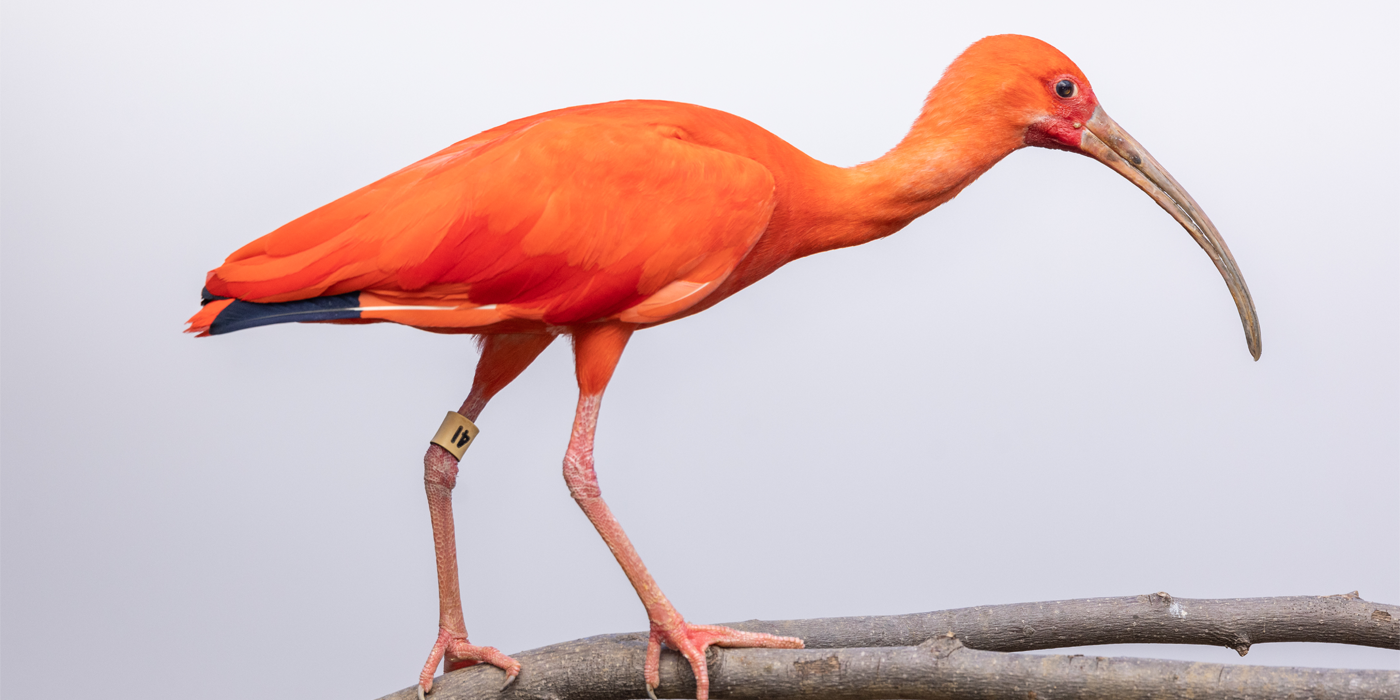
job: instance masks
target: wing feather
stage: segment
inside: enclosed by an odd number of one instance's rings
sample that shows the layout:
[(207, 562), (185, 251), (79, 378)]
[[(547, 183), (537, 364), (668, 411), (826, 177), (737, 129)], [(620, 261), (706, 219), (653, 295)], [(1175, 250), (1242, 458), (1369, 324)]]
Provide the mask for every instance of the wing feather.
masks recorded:
[(768, 170), (750, 158), (686, 141), (683, 129), (642, 119), (629, 119), (625, 110), (561, 111), (498, 128), (459, 143), (304, 216), (238, 250), (208, 276), (210, 292), (246, 301), (279, 302), (364, 290), (389, 298), (440, 299), (465, 307), (501, 305), (503, 315), (566, 324), (613, 318), (667, 288), (649, 309), (674, 313), (698, 302), (736, 267), (765, 230), (774, 205), (774, 179)]

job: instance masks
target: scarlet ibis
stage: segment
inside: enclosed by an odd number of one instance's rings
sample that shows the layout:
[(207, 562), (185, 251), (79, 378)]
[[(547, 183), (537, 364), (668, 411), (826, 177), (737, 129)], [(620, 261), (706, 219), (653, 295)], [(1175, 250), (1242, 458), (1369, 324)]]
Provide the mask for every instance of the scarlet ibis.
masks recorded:
[(1234, 299), (1253, 358), (1260, 357), (1260, 332), (1252, 299), (1228, 247), (1196, 202), (1146, 150), (1103, 111), (1088, 80), (1070, 59), (1039, 39), (1003, 34), (976, 41), (946, 69), (905, 138), (884, 156), (847, 169), (821, 163), (748, 120), (696, 105), (656, 101), (625, 101), (568, 108), (515, 120), (464, 140), (286, 224), (236, 251), (207, 275), (203, 308), (190, 319), (189, 331), (208, 336), (282, 322), (399, 323), (434, 332), (477, 334), (483, 347), (469, 395), (426, 452), (424, 475), (435, 544), (440, 598), (440, 631), (420, 678), (419, 693), (430, 691), (439, 660), (450, 670), (483, 662), (502, 668), (509, 684), (521, 666), (498, 650), (469, 643), (459, 596), (451, 499), (461, 450), (475, 433), (474, 422), (492, 397), (520, 374), (559, 334), (573, 340), (579, 400), (562, 471), (569, 491), (615, 556), (645, 607), (651, 629), (643, 675), (649, 692), (657, 686), (662, 643), (686, 656), (696, 676), (699, 700), (707, 699), (708, 677), (703, 653), (708, 646), (800, 648), (802, 640), (688, 623), (666, 598), (601, 496), (591, 453), (602, 395), (632, 332), (705, 310), (797, 258), (882, 238), (950, 199), (1009, 153), (1029, 145), (1077, 152), (1099, 160), (1139, 187), (1180, 223), (1213, 260)]

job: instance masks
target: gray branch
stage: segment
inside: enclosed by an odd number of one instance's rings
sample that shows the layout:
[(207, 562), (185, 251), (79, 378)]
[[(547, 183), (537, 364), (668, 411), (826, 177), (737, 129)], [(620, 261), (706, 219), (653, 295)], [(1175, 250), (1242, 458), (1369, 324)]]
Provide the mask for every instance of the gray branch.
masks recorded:
[[(1118, 643), (1176, 643), (1227, 646), (1244, 655), (1251, 644), (1269, 642), (1331, 642), (1400, 649), (1400, 607), (1363, 601), (1357, 595), (1210, 600), (1176, 598), (1163, 594), (978, 607), (908, 615), (736, 623), (731, 627), (803, 637), (807, 650), (712, 649), (708, 656), (713, 698), (1082, 698), (1086, 699), (1188, 697), (1230, 699), (1304, 697), (1400, 699), (1400, 672), (1262, 667), (1084, 656), (1014, 655), (1006, 652)], [(504, 673), (491, 667), (476, 667), (438, 678), (431, 700), (503, 699), (584, 700), (646, 697), (640, 674), (646, 648), (646, 633), (602, 635), (516, 654), (524, 671), (505, 693), (499, 692)], [(685, 661), (670, 651), (663, 655), (660, 697), (694, 698), (694, 679)], [(382, 700), (416, 698), (414, 687)]]
[(1164, 593), (1125, 597), (1083, 599), (976, 607), (903, 615), (835, 618), (768, 622), (752, 621), (730, 625), (740, 629), (801, 637), (809, 648), (914, 646), (951, 630), (969, 648), (990, 651), (1027, 651), (1093, 645), (1135, 643), (1193, 644), (1231, 647), (1244, 656), (1252, 644), (1274, 642), (1325, 642), (1400, 649), (1400, 607), (1363, 601), (1355, 592), (1346, 595), (1227, 599), (1184, 599)]

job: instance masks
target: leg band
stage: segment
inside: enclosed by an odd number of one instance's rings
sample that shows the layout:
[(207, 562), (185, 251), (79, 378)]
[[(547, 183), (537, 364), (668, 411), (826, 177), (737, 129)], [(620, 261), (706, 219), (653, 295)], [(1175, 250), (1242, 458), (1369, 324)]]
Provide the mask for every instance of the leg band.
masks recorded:
[(479, 433), (479, 429), (469, 420), (464, 416), (456, 412), (449, 411), (430, 443), (441, 446), (456, 458), (460, 460), (470, 443)]

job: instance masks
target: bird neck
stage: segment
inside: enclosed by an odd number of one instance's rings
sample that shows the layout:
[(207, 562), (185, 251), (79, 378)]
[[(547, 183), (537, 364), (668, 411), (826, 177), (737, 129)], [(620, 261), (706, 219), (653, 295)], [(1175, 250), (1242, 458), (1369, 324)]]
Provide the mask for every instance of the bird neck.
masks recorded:
[(993, 103), (978, 100), (941, 83), (930, 94), (918, 118), (902, 141), (879, 159), (841, 170), (843, 196), (839, 197), (843, 221), (818, 242), (821, 250), (857, 245), (889, 235), (953, 197), (1008, 154), (1024, 145), (1024, 129), (1014, 125), (1016, 120)]
[(892, 149), (878, 159), (849, 168), (833, 167), (805, 157), (776, 166), (785, 196), (779, 200), (766, 233), (733, 274), (723, 293), (713, 294), (711, 304), (759, 280), (785, 264), (816, 253), (862, 244), (890, 235), (950, 199), (1004, 157), (1024, 145), (1025, 126), (1016, 127), (1018, 114), (982, 97), (983, 91), (965, 88), (966, 83), (945, 77), (929, 96), (908, 134)]

